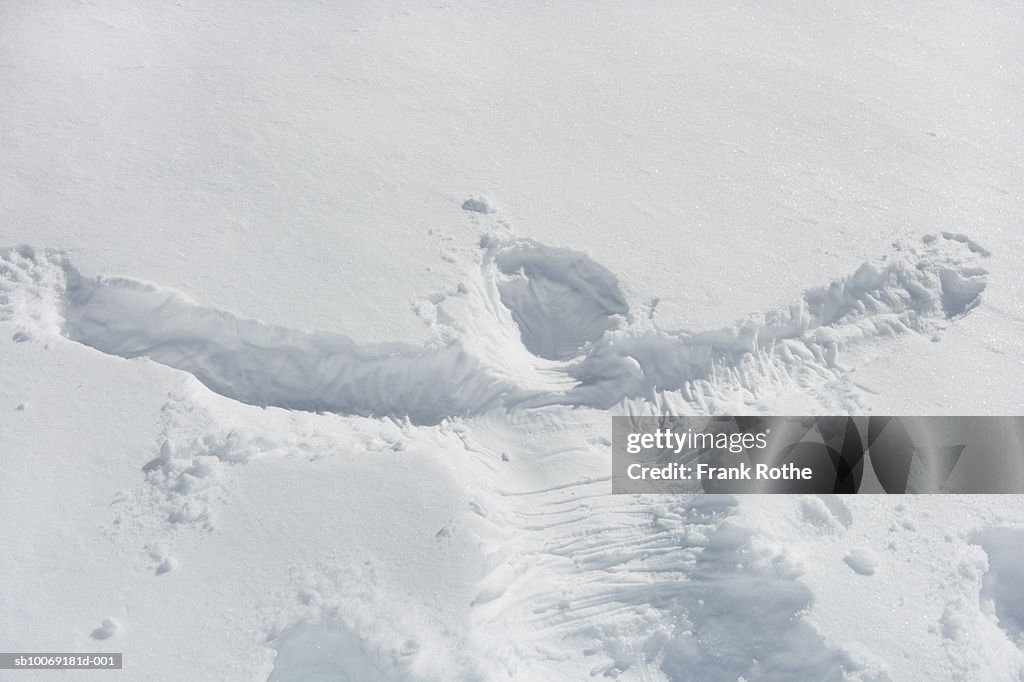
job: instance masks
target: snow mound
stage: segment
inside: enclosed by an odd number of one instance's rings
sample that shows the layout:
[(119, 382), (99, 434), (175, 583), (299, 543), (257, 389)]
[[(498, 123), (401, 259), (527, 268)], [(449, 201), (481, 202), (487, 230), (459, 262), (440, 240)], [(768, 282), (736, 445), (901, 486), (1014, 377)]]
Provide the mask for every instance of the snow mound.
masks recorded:
[(850, 550), (848, 554), (844, 557), (844, 561), (855, 573), (865, 576), (873, 576), (877, 570), (879, 562), (877, 554), (869, 548), (858, 547)]
[(801, 496), (799, 502), (800, 517), (806, 522), (824, 532), (834, 532), (849, 528), (852, 523), (852, 516), (844, 504), (836, 497), (832, 495), (817, 495), (815, 496)]
[(985, 551), (988, 556), (989, 568), (983, 579), (980, 597), (985, 611), (994, 614), (1000, 627), (1019, 648), (1024, 650), (1024, 591), (1020, 590), (1024, 582), (1024, 530), (1013, 528), (1002, 528), (979, 533), (974, 539)]
[(107, 617), (101, 622), (100, 626), (93, 630), (91, 634), (91, 638), (98, 640), (105, 640), (110, 638), (117, 634), (121, 628), (120, 623), (115, 619), (111, 617)]
[(487, 199), (482, 197), (470, 197), (463, 202), (461, 206), (462, 209), (468, 212), (487, 214), (494, 213), (495, 210)]

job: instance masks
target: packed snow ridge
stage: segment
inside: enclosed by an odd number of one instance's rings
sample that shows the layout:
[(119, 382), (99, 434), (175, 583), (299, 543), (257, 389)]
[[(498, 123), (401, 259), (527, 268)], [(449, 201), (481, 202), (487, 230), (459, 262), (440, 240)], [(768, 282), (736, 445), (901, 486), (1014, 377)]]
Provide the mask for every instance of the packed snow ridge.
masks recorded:
[(478, 414), (497, 408), (575, 405), (608, 408), (626, 399), (680, 400), (677, 411), (711, 411), (715, 396), (725, 390), (752, 393), (794, 379), (827, 382), (839, 373), (838, 350), (904, 332), (922, 332), (969, 312), (980, 300), (988, 275), (979, 262), (990, 254), (962, 234), (943, 233), (910, 245), (899, 245), (880, 263), (864, 263), (851, 275), (807, 291), (798, 305), (753, 316), (728, 328), (696, 333), (663, 330), (632, 311), (615, 275), (583, 254), (522, 239), (482, 238), (480, 260), (456, 292), (436, 303), (436, 340), (422, 347), (393, 343), (361, 345), (342, 335), (272, 326), (199, 304), (178, 291), (128, 277), (83, 277), (64, 253), (21, 246), (0, 251), (0, 318), (20, 325), (15, 341), (55, 331), (102, 352), (127, 358), (144, 357), (190, 373), (215, 392), (248, 404), (366, 416), (396, 416), (418, 424), (436, 424), (448, 417)]

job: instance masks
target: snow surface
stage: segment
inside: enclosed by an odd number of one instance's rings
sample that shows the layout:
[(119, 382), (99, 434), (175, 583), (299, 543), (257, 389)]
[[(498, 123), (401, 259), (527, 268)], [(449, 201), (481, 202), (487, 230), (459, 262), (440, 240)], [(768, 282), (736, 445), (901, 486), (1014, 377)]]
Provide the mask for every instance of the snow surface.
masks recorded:
[[(1021, 414), (1024, 367), (1024, 16), (1013, 2), (755, 6), (751, 3), (656, 5), (357, 3), (59, 3), (0, 3), (0, 603), (0, 650), (125, 652), (123, 679), (384, 680), (844, 680), (1018, 680), (1024, 677), (1024, 498), (1017, 496), (611, 496), (609, 417), (624, 414)], [(0, 679), (106, 679), (105, 673), (0, 672)]]

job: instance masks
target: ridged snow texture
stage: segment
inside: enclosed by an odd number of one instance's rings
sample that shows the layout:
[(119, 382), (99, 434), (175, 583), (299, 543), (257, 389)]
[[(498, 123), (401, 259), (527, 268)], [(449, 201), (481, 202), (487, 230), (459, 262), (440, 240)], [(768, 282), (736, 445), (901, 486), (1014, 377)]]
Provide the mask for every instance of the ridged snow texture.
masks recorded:
[(657, 328), (647, 317), (633, 316), (615, 275), (583, 254), (522, 239), (507, 241), (483, 239), (480, 265), (455, 295), (438, 303), (438, 340), (422, 347), (400, 344), (359, 345), (343, 335), (275, 327), (198, 304), (179, 292), (127, 277), (82, 277), (64, 253), (21, 246), (0, 251), (0, 319), (17, 323), (16, 341), (56, 332), (102, 352), (127, 358), (143, 357), (191, 373), (216, 393), (250, 404), (368, 416), (393, 416), (433, 425), (448, 417), (477, 414), (493, 409), (560, 404), (608, 408), (626, 399), (663, 400), (672, 393), (699, 413), (723, 390), (753, 392), (797, 377), (835, 378), (838, 350), (902, 332), (922, 332), (975, 308), (986, 285), (986, 272), (979, 264), (989, 253), (961, 234), (930, 235), (917, 244), (899, 246), (882, 262), (862, 264), (853, 274), (807, 291), (800, 302), (784, 310), (755, 315), (726, 329), (697, 333), (671, 332)]

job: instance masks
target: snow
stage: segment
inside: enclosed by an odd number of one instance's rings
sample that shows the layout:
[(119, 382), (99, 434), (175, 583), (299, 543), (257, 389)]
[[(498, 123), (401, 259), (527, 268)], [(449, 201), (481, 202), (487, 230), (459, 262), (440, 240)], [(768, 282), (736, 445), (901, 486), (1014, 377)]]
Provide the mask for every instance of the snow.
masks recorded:
[[(610, 495), (611, 415), (661, 414), (1021, 414), (1024, 371), (1024, 165), (1024, 19), (1012, 2), (882, 6), (626, 5), (371, 3), (158, 4), (38, 2), (0, 7), (0, 451), (0, 647), (7, 651), (124, 651), (123, 679), (694, 680), (1015, 680), (1024, 675), (1023, 496), (828, 496)], [(101, 679), (102, 673), (0, 672), (0, 679)]]
[(1024, 575), (1019, 557), (1022, 535), (1020, 529), (1000, 528), (979, 533), (974, 539), (976, 543), (982, 546), (988, 556), (989, 570), (984, 576), (981, 593), (983, 609), (996, 617), (996, 621), (1012, 641), (1020, 646), (1024, 632), (1024, 600), (1018, 588)]
[(844, 559), (844, 562), (855, 572), (861, 575), (868, 576), (874, 575), (878, 568), (878, 559), (874, 552), (868, 548), (856, 547), (849, 552)]

